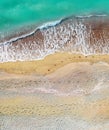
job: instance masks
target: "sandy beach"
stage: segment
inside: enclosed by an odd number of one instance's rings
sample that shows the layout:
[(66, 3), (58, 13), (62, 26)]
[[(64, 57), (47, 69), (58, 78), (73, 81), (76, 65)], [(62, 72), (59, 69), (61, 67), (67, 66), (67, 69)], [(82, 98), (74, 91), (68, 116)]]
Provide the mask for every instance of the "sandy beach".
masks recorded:
[(104, 130), (102, 129), (109, 130), (109, 122), (108, 124), (109, 118), (109, 55), (102, 55), (86, 56), (68, 53), (57, 53), (47, 56), (44, 60), (25, 62), (21, 62), (1, 63), (0, 66), (0, 124), (1, 130), (15, 130), (16, 127), (18, 128), (16, 130), (24, 130), (24, 129), (28, 130), (32, 129), (33, 130), (47, 130), (51, 129), (56, 130), (56, 129), (63, 130), (72, 130), (72, 128), (76, 130), (80, 129), (81, 130)]
[(34, 74), (34, 73), (38, 75), (45, 75), (53, 72), (59, 68), (61, 68), (61, 67), (66, 65), (70, 63), (81, 62), (88, 62), (92, 64), (98, 62), (104, 62), (109, 63), (109, 55), (92, 55), (86, 56), (79, 54), (74, 54), (66, 52), (63, 52), (59, 53), (55, 53), (47, 56), (43, 59), (42, 60), (30, 61), (25, 61), (19, 62), (21, 61), (15, 62), (10, 62), (0, 63), (0, 70), (3, 71), (10, 73), (17, 74)]
[(0, 0), (0, 130), (109, 130), (109, 6), (108, 8), (109, 2), (105, 0), (65, 0), (25, 0), (21, 1), (9, 0)]

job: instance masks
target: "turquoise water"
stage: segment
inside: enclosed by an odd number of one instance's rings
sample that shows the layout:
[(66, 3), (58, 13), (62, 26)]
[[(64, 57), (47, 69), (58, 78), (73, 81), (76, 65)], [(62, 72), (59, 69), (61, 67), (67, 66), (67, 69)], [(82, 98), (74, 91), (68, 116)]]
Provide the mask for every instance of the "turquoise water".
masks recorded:
[(36, 24), (54, 20), (62, 18), (66, 16), (72, 15), (88, 15), (94, 13), (108, 13), (109, 11), (109, 1), (107, 0), (0, 0), (0, 32), (2, 32), (4, 30), (8, 30), (8, 31), (14, 28), (35, 23), (37, 23)]

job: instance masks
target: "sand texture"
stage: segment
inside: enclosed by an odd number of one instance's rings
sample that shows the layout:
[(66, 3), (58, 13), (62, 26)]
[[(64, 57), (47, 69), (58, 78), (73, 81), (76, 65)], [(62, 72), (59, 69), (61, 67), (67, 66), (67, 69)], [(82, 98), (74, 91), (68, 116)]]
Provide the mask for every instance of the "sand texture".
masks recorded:
[(32, 74), (34, 73), (38, 75), (45, 75), (53, 72), (59, 68), (69, 63), (82, 62), (89, 62), (93, 64), (93, 63), (100, 62), (104, 62), (109, 63), (109, 55), (92, 55), (86, 56), (79, 54), (75, 54), (64, 52), (62, 53), (57, 53), (46, 56), (45, 58), (41, 60), (31, 61), (15, 62), (0, 63), (0, 70), (3, 71), (10, 73), (19, 74)]
[(87, 57), (80, 55), (75, 55), (67, 53), (57, 53), (52, 55), (48, 56), (44, 59), (39, 61), (24, 62), (2, 63), (0, 65), (0, 122), (0, 126), (1, 130), (52, 130), (50, 129), (57, 130), (109, 130), (109, 56), (105, 55), (99, 56), (101, 55), (87, 56)]

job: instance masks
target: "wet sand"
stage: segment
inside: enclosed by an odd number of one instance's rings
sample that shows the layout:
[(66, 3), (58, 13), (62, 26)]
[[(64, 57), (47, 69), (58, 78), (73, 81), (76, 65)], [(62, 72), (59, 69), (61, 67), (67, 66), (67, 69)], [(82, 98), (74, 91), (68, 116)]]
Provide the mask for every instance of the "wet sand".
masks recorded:
[(93, 15), (89, 17), (69, 17), (62, 20), (57, 23), (52, 25), (50, 24), (34, 29), (36, 30), (31, 30), (31, 32), (25, 31), (26, 33), (16, 34), (14, 33), (13, 37), (9, 37), (7, 41), (3, 42), (0, 43), (0, 62), (22, 61), (24, 61), (37, 60), (43, 58), (48, 55), (52, 54), (56, 52), (65, 52), (78, 53), (86, 55), (90, 55), (109, 54), (109, 25), (108, 20), (109, 22), (109, 16), (101, 16)]

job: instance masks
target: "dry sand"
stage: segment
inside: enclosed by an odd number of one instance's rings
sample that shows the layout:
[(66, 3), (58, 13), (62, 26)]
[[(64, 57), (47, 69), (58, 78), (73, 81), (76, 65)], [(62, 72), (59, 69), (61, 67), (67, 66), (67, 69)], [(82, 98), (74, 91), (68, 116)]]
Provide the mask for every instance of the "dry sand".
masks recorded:
[(57, 53), (50, 55), (46, 57), (42, 60), (26, 62), (27, 61), (23, 62), (13, 62), (1, 63), (0, 66), (0, 70), (10, 73), (21, 74), (27, 74), (34, 73), (40, 75), (40, 74), (42, 75), (46, 75), (46, 74), (54, 72), (54, 71), (63, 66), (69, 63), (76, 62), (88, 62), (93, 63), (100, 62), (100, 61), (109, 63), (109, 55), (94, 55), (84, 56), (84, 55), (68, 53), (67, 52), (65, 53)]
[(17, 130), (47, 130), (51, 129), (56, 130), (73, 130), (71, 129), (78, 130), (109, 130), (109, 78), (109, 55), (97, 56), (89, 56), (85, 57), (81, 55), (76, 55), (65, 53), (58, 53), (46, 57), (44, 60), (28, 62), (4, 63), (0, 64), (1, 73), (0, 74), (0, 111), (1, 115), (0, 118), (1, 126), (1, 130), (15, 130), (17, 125)]

